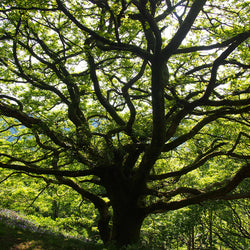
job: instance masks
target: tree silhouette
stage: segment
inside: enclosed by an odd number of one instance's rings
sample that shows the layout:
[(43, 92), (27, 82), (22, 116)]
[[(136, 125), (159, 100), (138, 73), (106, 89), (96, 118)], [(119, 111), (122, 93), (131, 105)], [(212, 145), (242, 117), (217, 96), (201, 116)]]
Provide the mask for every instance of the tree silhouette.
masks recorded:
[(10, 170), (10, 175), (16, 172), (30, 175), (35, 178), (41, 178), (48, 184), (66, 185), (78, 192), (83, 199), (94, 204), (99, 213), (98, 229), (103, 242), (114, 240), (120, 246), (138, 241), (143, 220), (151, 213), (162, 213), (211, 200), (228, 200), (250, 197), (250, 193), (239, 185), (250, 176), (249, 156), (249, 113), (250, 109), (249, 86), (249, 7), (244, 1), (166, 0), (135, 0), (129, 1), (83, 0), (79, 1), (57, 0), (28, 1), (8, 0), (0, 3), (1, 78), (0, 110), (1, 118), (1, 137), (0, 168)]

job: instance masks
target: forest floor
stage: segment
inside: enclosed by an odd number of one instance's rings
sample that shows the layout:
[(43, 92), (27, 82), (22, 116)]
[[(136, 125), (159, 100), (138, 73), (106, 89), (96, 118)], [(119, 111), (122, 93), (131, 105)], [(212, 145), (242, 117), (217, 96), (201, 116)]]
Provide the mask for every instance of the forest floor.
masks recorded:
[(54, 232), (48, 227), (46, 228), (29, 220), (17, 213), (11, 210), (5, 209), (0, 209), (0, 250), (67, 250), (92, 250), (105, 249), (102, 244), (98, 244), (94, 242), (87, 239), (81, 238), (77, 238), (64, 234), (60, 232)]
[(13, 228), (1, 222), (0, 223), (0, 250), (32, 250), (60, 250), (58, 249), (78, 250), (87, 249), (87, 250), (103, 249), (101, 246), (93, 243), (87, 243), (80, 240), (75, 239), (71, 239), (65, 238), (61, 236), (53, 236), (45, 233), (31, 232), (31, 231), (18, 228)]
[[(48, 224), (40, 224), (25, 217), (25, 215), (16, 212), (11, 210), (5, 209), (0, 209), (0, 250), (86, 250), (113, 250), (117, 249), (113, 244), (105, 245), (84, 237), (80, 235), (73, 236), (62, 231), (55, 230)], [(148, 246), (139, 244), (131, 245), (125, 249), (134, 250), (144, 250), (159, 249), (157, 248), (152, 248)]]

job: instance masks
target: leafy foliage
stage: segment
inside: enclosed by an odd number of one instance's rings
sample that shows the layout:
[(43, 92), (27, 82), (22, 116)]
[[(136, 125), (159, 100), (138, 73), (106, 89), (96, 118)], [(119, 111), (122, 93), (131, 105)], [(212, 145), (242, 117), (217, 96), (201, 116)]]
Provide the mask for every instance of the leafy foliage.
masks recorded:
[[(73, 204), (79, 203), (80, 199), (90, 202), (100, 214), (96, 218), (101, 237), (104, 242), (115, 241), (121, 246), (139, 241), (141, 225), (147, 216), (179, 209), (211, 200), (231, 200), (250, 197), (246, 182), (250, 175), (249, 160), (249, 113), (250, 109), (249, 88), (249, 6), (243, 1), (180, 0), (134, 1), (75, 1), (59, 0), (28, 1), (11, 0), (0, 2), (0, 40), (1, 44), (0, 73), (0, 124), (0, 164), (2, 180), (14, 187), (21, 178), (24, 183), (37, 179), (30, 190), (27, 183), (16, 193), (9, 193), (10, 197), (2, 204), (10, 208), (12, 201), (29, 193), (29, 198), (34, 201), (46, 191), (52, 207), (46, 211), (42, 204), (39, 208), (44, 215), (53, 209), (55, 218), (57, 202), (52, 193), (58, 191), (64, 193), (66, 189), (63, 185), (74, 190), (66, 200)], [(62, 206), (67, 210), (66, 202)]]

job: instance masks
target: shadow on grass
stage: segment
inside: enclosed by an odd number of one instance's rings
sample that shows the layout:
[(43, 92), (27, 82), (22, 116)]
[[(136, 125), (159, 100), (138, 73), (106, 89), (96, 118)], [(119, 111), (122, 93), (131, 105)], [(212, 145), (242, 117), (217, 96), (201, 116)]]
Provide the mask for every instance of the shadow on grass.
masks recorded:
[(86, 249), (88, 250), (103, 249), (103, 246), (93, 243), (89, 243), (81, 241), (81, 240), (65, 238), (61, 236), (56, 236), (45, 234), (39, 233), (35, 233), (21, 229), (11, 228), (0, 222), (0, 249), (3, 250), (26, 250), (30, 249), (35, 250), (57, 250), (61, 249), (76, 250)]

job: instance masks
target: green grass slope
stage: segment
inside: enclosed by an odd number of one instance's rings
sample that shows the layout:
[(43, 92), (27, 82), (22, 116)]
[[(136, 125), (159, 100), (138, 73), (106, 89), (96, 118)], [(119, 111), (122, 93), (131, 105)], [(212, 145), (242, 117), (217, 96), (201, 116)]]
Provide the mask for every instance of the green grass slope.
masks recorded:
[(103, 249), (101, 246), (93, 243), (88, 243), (75, 239), (68, 239), (61, 236), (57, 236), (49, 235), (45, 233), (37, 233), (22, 229), (12, 228), (1, 222), (0, 223), (0, 250), (7, 250), (11, 249), (15, 250), (19, 249), (26, 250), (30, 249), (37, 250), (43, 250), (41, 249), (48, 250), (67, 249), (71, 250), (92, 249)]

